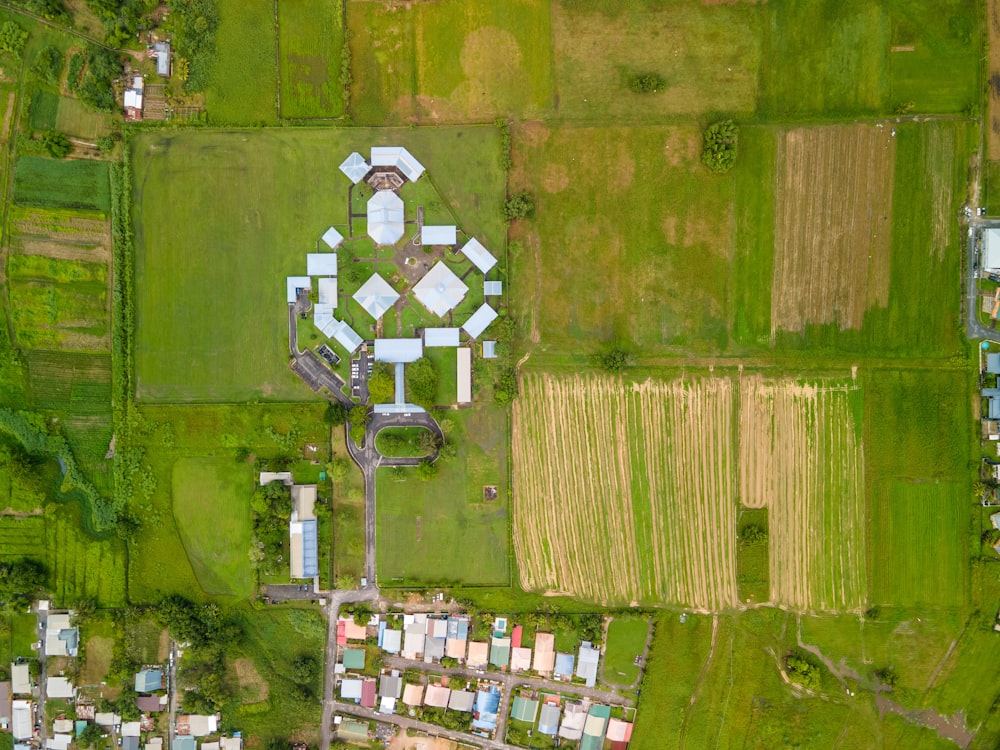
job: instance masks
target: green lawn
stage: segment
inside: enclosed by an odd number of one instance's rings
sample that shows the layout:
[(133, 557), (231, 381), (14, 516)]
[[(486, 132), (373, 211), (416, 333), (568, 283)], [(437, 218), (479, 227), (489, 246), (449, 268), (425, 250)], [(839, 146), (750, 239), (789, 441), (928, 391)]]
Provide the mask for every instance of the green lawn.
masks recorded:
[(603, 682), (627, 688), (639, 677), (639, 668), (634, 661), (636, 656), (641, 656), (644, 650), (648, 631), (648, 622), (643, 619), (627, 619), (615, 618), (608, 627), (601, 676)]
[(220, 22), (216, 34), (216, 52), (209, 86), (204, 95), (209, 119), (212, 124), (233, 125), (276, 124), (278, 119), (277, 106), (278, 74), (276, 56), (277, 35), (275, 27), (275, 6), (267, 3), (247, 3), (240, 0), (217, 0)]
[(253, 569), (247, 556), (250, 547), (251, 529), (249, 499), (253, 486), (252, 471), (246, 463), (238, 464), (231, 459), (183, 458), (174, 464), (172, 486), (174, 516), (185, 549), (203, 590), (212, 595), (250, 596), (254, 582)]
[(341, 59), (345, 38), (344, 24), (345, 20), (344, 0), (332, 3), (315, 0), (278, 0), (278, 37), (281, 107), (282, 118), (326, 118), (341, 116), (344, 110), (343, 89), (341, 82)]
[(427, 434), (428, 430), (422, 427), (389, 427), (380, 431), (376, 438), (376, 448), (384, 455), (388, 456), (411, 457), (427, 455), (427, 451), (421, 448), (419, 442), (422, 434)]
[(398, 142), (408, 147), (423, 164), (461, 221), (462, 228), (496, 248), (504, 236), (499, 211), (504, 179), (497, 165), (499, 151), (496, 130), (492, 126), (395, 131), (302, 129), (232, 132), (143, 133), (133, 141), (137, 309), (136, 361), (139, 399), (149, 401), (307, 400), (315, 397), (288, 368), (286, 276), (305, 272), (305, 253), (313, 251), (321, 234), (332, 224), (347, 224), (346, 190), (349, 182), (336, 168), (353, 149), (365, 152), (372, 143)]
[[(402, 479), (397, 479), (389, 469), (379, 469), (377, 476), (377, 555), (379, 583), (384, 586), (405, 585), (412, 582), (432, 584), (453, 583), (488, 585), (502, 584), (508, 582), (509, 526), (506, 461), (507, 457), (506, 424), (503, 412), (491, 406), (483, 406), (473, 411), (447, 412), (450, 437), (458, 447), (458, 457), (447, 461), (439, 459), (437, 476), (428, 482), (420, 481), (414, 469), (404, 469)], [(497, 485), (499, 498), (492, 501), (483, 501), (483, 485)]]
[(770, 545), (769, 540), (759, 543), (748, 544), (742, 539), (742, 531), (752, 524), (768, 532), (768, 509), (747, 509), (741, 507), (738, 518), (737, 532), (741, 537), (741, 541), (737, 547), (737, 582), (740, 601), (749, 604), (770, 600), (770, 583), (769, 560)]
[(387, 5), (376, 2), (348, 2), (348, 25), (351, 35), (353, 76), (350, 111), (356, 121), (375, 125), (417, 120), (428, 122), (491, 121), (499, 115), (529, 116), (551, 108), (553, 90), (551, 24), (548, 0), (515, 0), (499, 3), (470, 3), (457, 0), (443, 2)]
[(91, 209), (108, 213), (110, 209), (110, 183), (107, 162), (80, 160), (56, 160), (34, 156), (24, 156), (16, 161), (13, 198), (15, 203), (26, 206)]

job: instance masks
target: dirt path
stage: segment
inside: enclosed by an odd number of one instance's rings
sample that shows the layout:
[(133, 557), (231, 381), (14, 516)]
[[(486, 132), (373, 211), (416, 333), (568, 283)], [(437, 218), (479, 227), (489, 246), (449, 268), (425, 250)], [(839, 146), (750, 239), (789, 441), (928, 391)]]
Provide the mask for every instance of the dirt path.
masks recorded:
[(857, 682), (862, 683), (866, 682), (858, 672), (852, 668), (847, 666), (843, 659), (839, 667), (820, 650), (817, 646), (805, 643), (802, 638), (802, 627), (801, 616), (797, 616), (797, 643), (798, 647), (812, 654), (822, 661), (822, 662), (838, 681), (843, 689), (847, 690), (848, 688), (845, 678), (849, 678)]
[(3, 142), (7, 142), (9, 139), (15, 100), (16, 94), (12, 90), (8, 95), (6, 109), (2, 127), (2, 138)]
[(691, 716), (693, 707), (697, 699), (701, 687), (710, 667), (714, 657), (717, 640), (719, 625), (719, 618), (716, 614), (713, 618), (713, 625), (709, 652), (701, 669), (688, 705), (685, 709), (684, 716), (678, 739), (678, 746), (679, 750), (684, 750), (686, 733)]
[(974, 738), (976, 734), (967, 727), (963, 711), (958, 711), (950, 716), (943, 715), (931, 709), (915, 710), (909, 710), (887, 698), (884, 694), (880, 693), (876, 698), (876, 705), (879, 711), (880, 718), (886, 713), (892, 713), (902, 716), (906, 721), (935, 730), (940, 737), (954, 742), (961, 748), (967, 748)]

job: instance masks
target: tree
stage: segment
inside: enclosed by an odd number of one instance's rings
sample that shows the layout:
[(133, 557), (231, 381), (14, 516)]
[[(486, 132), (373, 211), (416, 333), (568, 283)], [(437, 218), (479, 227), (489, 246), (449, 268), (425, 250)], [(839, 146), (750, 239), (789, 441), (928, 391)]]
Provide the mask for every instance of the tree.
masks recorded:
[(718, 173), (728, 172), (734, 166), (737, 154), (738, 132), (738, 127), (733, 120), (724, 120), (712, 124), (704, 131), (703, 142), (702, 162), (712, 171)]
[(341, 426), (347, 421), (348, 415), (348, 411), (345, 405), (339, 401), (334, 401), (329, 403), (324, 413), (324, 422), (329, 425), (334, 426)]
[(386, 362), (377, 362), (368, 380), (368, 389), (370, 400), (375, 403), (385, 403), (393, 401), (395, 393), (395, 378), (390, 364)]
[(0, 563), (0, 601), (9, 603), (17, 607), (27, 606), (44, 585), (46, 574), (46, 570), (42, 563), (34, 559), (23, 559)]
[(291, 666), (293, 679), (297, 682), (304, 684), (310, 684), (314, 682), (319, 672), (319, 664), (316, 658), (311, 654), (302, 654), (293, 659)]
[(535, 206), (533, 196), (526, 191), (520, 191), (507, 198), (503, 206), (503, 213), (505, 220), (509, 223), (517, 219), (528, 218), (532, 216), (534, 211)]
[(598, 365), (607, 372), (615, 374), (623, 372), (626, 368), (634, 363), (634, 358), (628, 353), (620, 349), (615, 349), (598, 356), (597, 361)]
[(330, 476), (333, 481), (342, 481), (347, 477), (350, 466), (346, 459), (337, 457), (327, 464), (327, 470)]
[(52, 86), (58, 86), (63, 64), (63, 56), (57, 48), (53, 46), (47, 46), (40, 51), (32, 68), (32, 72), (42, 80)]
[(357, 425), (366, 426), (371, 422), (371, 414), (365, 406), (359, 404), (350, 409), (348, 416), (348, 420), (352, 425), (357, 426)]
[(498, 406), (503, 407), (509, 406), (517, 395), (518, 391), (518, 386), (516, 373), (513, 367), (508, 367), (500, 370), (496, 375), (494, 382), (494, 401)]
[(406, 367), (406, 383), (413, 402), (426, 408), (432, 407), (435, 403), (438, 383), (438, 374), (432, 362), (426, 358), (420, 358)]
[(748, 545), (756, 545), (765, 543), (768, 538), (768, 534), (766, 530), (760, 526), (755, 524), (749, 524), (741, 529), (740, 534), (740, 538), (743, 544)]
[(1000, 529), (990, 528), (982, 533), (982, 541), (985, 546), (993, 547), (1000, 543)]
[(629, 89), (636, 93), (656, 93), (665, 86), (665, 81), (659, 74), (651, 72), (634, 75), (629, 82)]
[(428, 481), (432, 479), (436, 476), (438, 470), (436, 464), (424, 458), (417, 466), (417, 474), (420, 479), (424, 481)]
[(819, 666), (801, 655), (797, 654), (791, 654), (786, 657), (785, 662), (790, 678), (799, 683), (808, 689), (816, 689), (820, 687), (820, 682), (821, 676)]
[(897, 683), (898, 678), (893, 668), (891, 667), (884, 667), (874, 671), (874, 676), (883, 684), (890, 687), (894, 687)]
[(5, 52), (19, 59), (29, 35), (28, 32), (12, 21), (6, 21), (0, 27), (0, 52)]

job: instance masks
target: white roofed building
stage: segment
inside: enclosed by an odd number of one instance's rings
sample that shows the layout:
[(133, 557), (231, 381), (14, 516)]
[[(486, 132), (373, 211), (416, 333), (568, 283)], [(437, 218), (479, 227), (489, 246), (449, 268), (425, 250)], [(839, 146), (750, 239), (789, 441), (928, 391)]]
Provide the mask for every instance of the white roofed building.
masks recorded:
[(292, 276), (286, 278), (286, 301), (290, 304), (296, 303), (299, 290), (311, 289), (311, 280), (309, 276)]
[(31, 739), (33, 735), (33, 714), (31, 701), (25, 700), (14, 700), (12, 703), (11, 716), (11, 730), (15, 740), (24, 740)]
[(457, 241), (457, 228), (452, 225), (424, 225), (421, 229), (421, 244), (426, 246), (441, 245), (454, 245)]
[(324, 305), (334, 309), (337, 305), (337, 295), (338, 283), (336, 277), (324, 277), (318, 279), (318, 289), (317, 306)]
[(990, 273), (1000, 273), (1000, 227), (985, 229), (983, 233), (983, 242), (982, 265), (985, 272)]
[(370, 237), (379, 245), (393, 245), (404, 235), (404, 204), (401, 198), (394, 192), (390, 190), (377, 191), (367, 203), (367, 230)]
[(324, 333), (338, 342), (348, 353), (352, 353), (358, 349), (363, 343), (363, 339), (344, 321), (333, 320), (331, 325), (324, 329)]
[(399, 298), (399, 294), (394, 290), (384, 278), (375, 272), (353, 296), (354, 300), (373, 317), (377, 320), (385, 314)]
[(338, 271), (337, 260), (337, 253), (311, 253), (307, 255), (307, 274), (310, 276), (336, 276)]
[(331, 226), (322, 236), (321, 238), (326, 245), (332, 250), (337, 248), (343, 242), (343, 236), (337, 229)]
[(402, 147), (371, 147), (371, 163), (373, 167), (393, 167), (399, 170), (410, 181), (417, 181), (425, 170), (422, 164), (416, 160), (408, 150)]
[(406, 339), (394, 338), (392, 339), (376, 339), (374, 343), (374, 357), (376, 361), (394, 363), (406, 363), (413, 362), (421, 358), (423, 354), (423, 342), (420, 338)]
[(355, 184), (363, 180), (371, 168), (359, 152), (352, 152), (338, 168)]
[(457, 403), (471, 403), (472, 399), (471, 377), (472, 367), (471, 349), (467, 347), (457, 348)]
[(443, 261), (438, 261), (413, 288), (414, 293), (419, 301), (431, 312), (441, 317), (461, 303), (468, 291), (468, 287)]
[(425, 347), (457, 347), (460, 343), (460, 328), (426, 328), (423, 332)]
[(499, 315), (489, 304), (483, 304), (461, 327), (473, 338), (478, 338)]
[(461, 252), (483, 273), (485, 274), (497, 264), (497, 260), (477, 239), (472, 238), (461, 248)]

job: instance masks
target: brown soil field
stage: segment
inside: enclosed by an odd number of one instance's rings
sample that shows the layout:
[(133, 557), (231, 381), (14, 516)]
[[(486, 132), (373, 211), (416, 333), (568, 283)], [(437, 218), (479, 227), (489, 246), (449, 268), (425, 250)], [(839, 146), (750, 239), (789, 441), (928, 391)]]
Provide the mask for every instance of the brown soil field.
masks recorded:
[(888, 304), (891, 239), (891, 212), (894, 176), (895, 142), (889, 125), (848, 125), (789, 130), (778, 142), (775, 223), (775, 254), (771, 310), (772, 330), (802, 331), (807, 324), (837, 323), (841, 328), (860, 328), (867, 308)]
[(735, 529), (736, 511), (732, 441), (718, 437), (730, 434), (733, 409), (731, 380), (722, 378), (631, 384), (606, 376), (563, 378), (532, 373), (523, 378), (522, 395), (514, 405), (514, 536), (523, 586), (529, 589), (566, 592), (604, 603), (672, 601), (707, 610), (737, 605), (734, 534), (719, 533), (719, 529)]
[(772, 601), (800, 610), (844, 611), (861, 607), (865, 596), (865, 515), (860, 441), (851, 410), (851, 392), (857, 389), (854, 385), (806, 385), (792, 381), (767, 381), (755, 375), (740, 381), (740, 500), (749, 507), (769, 507), (770, 546), (769, 570)]
[(233, 661), (232, 666), (239, 684), (242, 701), (245, 704), (259, 703), (268, 699), (269, 686), (259, 673), (251, 659), (247, 658), (241, 658)]
[(458, 746), (456, 742), (443, 738), (425, 736), (406, 736), (405, 731), (395, 736), (388, 746), (389, 750), (457, 750)]
[(989, 0), (987, 6), (987, 23), (988, 39), (987, 50), (989, 66), (988, 74), (989, 90), (989, 127), (987, 133), (987, 155), (990, 160), (1000, 160), (1000, 0)]

